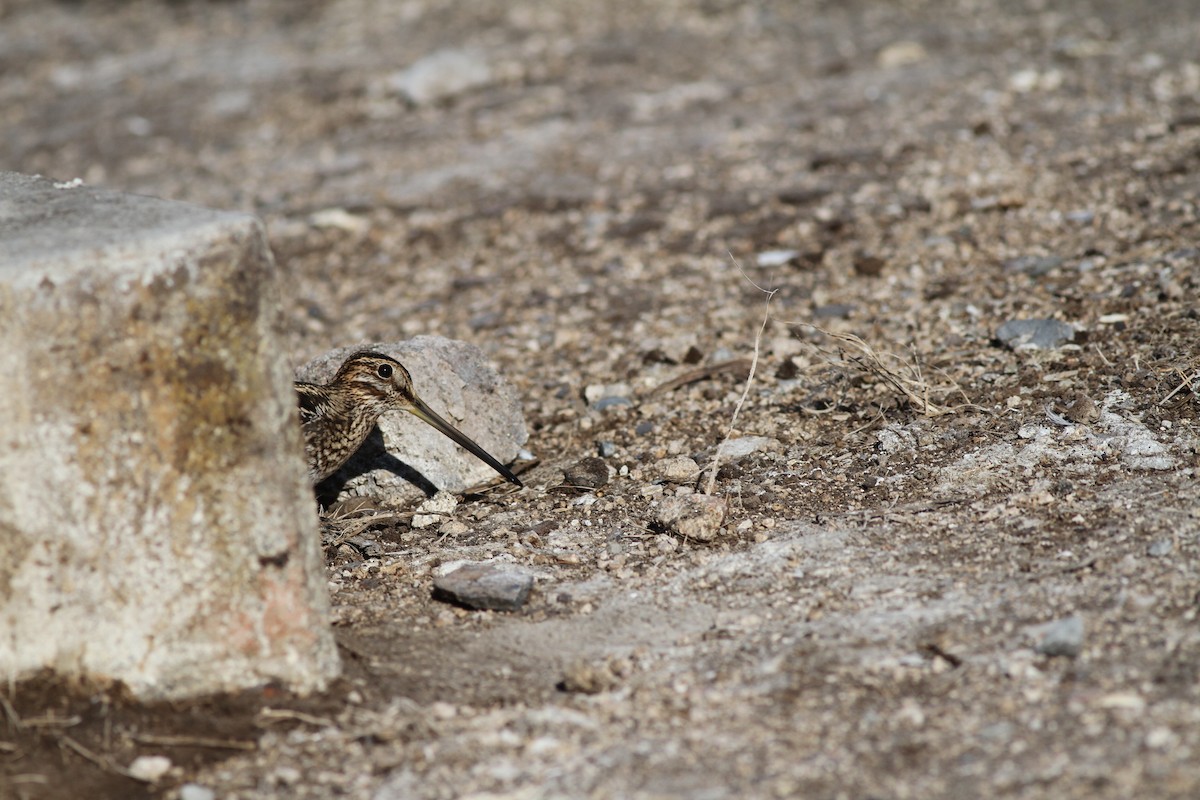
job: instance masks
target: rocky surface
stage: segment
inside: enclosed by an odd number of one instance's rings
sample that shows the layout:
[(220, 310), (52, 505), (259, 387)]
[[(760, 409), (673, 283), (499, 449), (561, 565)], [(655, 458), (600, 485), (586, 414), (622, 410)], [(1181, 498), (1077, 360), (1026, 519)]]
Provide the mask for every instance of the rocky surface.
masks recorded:
[[(456, 4), (435, 2), (29, 3), (0, 11), (0, 165), (262, 215), (289, 285), (290, 349), (279, 356), (297, 365), (332, 347), (432, 333), (475, 343), (521, 395), (538, 464), (519, 493), (463, 498), (446, 520), (414, 529), (404, 509), (360, 505), (330, 514), (326, 532), (372, 538), (383, 554), (331, 547), (328, 579), (347, 678), (333, 693), (308, 701), (269, 694), (156, 711), (48, 684), (18, 687), (13, 709), (30, 719), (80, 717), (78, 725), (3, 735), (18, 750), (3, 776), (50, 775), (31, 797), (75, 797), (53, 781), (87, 778), (100, 798), (152, 793), (59, 744), (65, 735), (121, 766), (163, 751), (149, 734), (216, 737), (231, 746), (176, 748), (161, 784), (168, 797), (212, 789), (219, 798), (580, 797), (1191, 797), (1200, 792), (1197, 449), (1197, 190), (1200, 114), (1194, 3), (1181, 0), (1028, 2), (665, 2)], [(530, 571), (538, 587), (519, 612), (466, 611), (432, 599), (434, 573), (445, 562), (499, 560)], [(705, 494), (713, 464), (725, 516), (711, 542), (681, 536), (655, 523), (662, 503)], [(993, 338), (1005, 321), (1056, 319), (1075, 334), (1054, 349), (1008, 349)], [(717, 455), (737, 410), (734, 435), (775, 442), (734, 458)], [(691, 459), (701, 475), (675, 484), (656, 470), (667, 459)], [(565, 480), (588, 457), (604, 459), (608, 482)], [(1075, 618), (1055, 652), (1039, 652), (1048, 623)], [(442, 81), (412, 68), (442, 63), (458, 71)]]

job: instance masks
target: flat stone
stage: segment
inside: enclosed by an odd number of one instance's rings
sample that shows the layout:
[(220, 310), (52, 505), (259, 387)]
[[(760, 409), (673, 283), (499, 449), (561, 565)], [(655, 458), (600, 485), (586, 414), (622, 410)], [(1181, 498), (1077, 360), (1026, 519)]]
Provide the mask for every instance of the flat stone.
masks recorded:
[[(470, 343), (433, 336), (419, 336), (405, 342), (368, 344), (338, 348), (317, 358), (295, 371), (297, 379), (325, 384), (350, 354), (362, 350), (374, 350), (398, 359), (411, 374), (416, 392), (429, 406), (503, 464), (512, 463), (529, 437), (517, 391), (488, 364), (482, 352)], [(358, 496), (376, 497), (394, 506), (406, 506), (422, 500), (431, 492), (440, 490), (460, 494), (475, 486), (498, 478), (497, 472), (432, 427), (407, 412), (389, 412), (380, 419), (377, 432), (368, 439), (359, 452), (321, 486), (323, 500), (342, 501)]]
[(318, 689), (339, 672), (313, 504), (285, 350), (276, 270), (261, 224), (250, 216), (0, 172), (0, 371), (11, 378), (0, 396), (0, 643), (0, 675), (13, 680), (49, 667), (62, 675), (121, 680), (141, 698), (168, 698), (235, 690), (277, 681), (301, 691)]
[(464, 565), (446, 574), (435, 577), (433, 587), (434, 599), (477, 610), (494, 610), (511, 611), (519, 609), (527, 600), (534, 582), (533, 576), (522, 570), (487, 562), (472, 562)]
[(1070, 343), (1074, 340), (1076, 330), (1070, 325), (1057, 320), (1044, 318), (1040, 319), (1010, 320), (1002, 324), (996, 331), (996, 338), (1011, 349), (1015, 350), (1028, 349), (1054, 349)]
[(736, 461), (758, 452), (778, 451), (781, 447), (780, 441), (771, 437), (759, 436), (745, 436), (727, 440), (721, 444), (718, 451), (720, 459), (724, 461)]

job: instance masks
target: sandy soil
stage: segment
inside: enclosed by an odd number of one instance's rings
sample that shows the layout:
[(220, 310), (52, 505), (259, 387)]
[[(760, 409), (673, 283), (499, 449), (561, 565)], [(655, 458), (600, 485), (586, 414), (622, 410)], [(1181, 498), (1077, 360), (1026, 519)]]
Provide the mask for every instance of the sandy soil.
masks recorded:
[[(301, 700), (276, 690), (165, 707), (138, 706), (115, 689), (64, 686), (49, 677), (9, 688), (0, 733), (0, 796), (19, 798), (273, 798), (1194, 797), (1200, 794), (1200, 500), (1197, 426), (1200, 142), (1200, 21), (1191, 2), (660, 2), (458, 4), (433, 2), (9, 2), (0, 7), (0, 167), (255, 213), (265, 220), (290, 293), (291, 361), (297, 365), (333, 346), (435, 333), (476, 343), (523, 396), (534, 456), (524, 491), (467, 497), (443, 524), (417, 529), (391, 515), (361, 526), (383, 555), (331, 550), (329, 577), (346, 676), (328, 695)], [(517, 613), (470, 612), (431, 599), (435, 568), (458, 559), (491, 560), (535, 573), (534, 595)], [(686, 540), (655, 522), (664, 501), (708, 489), (708, 470), (737, 410), (734, 437), (763, 437), (717, 464), (715, 490), (728, 512), (713, 542)], [(1056, 348), (1011, 350), (995, 338), (1003, 322), (1043, 317), (1070, 323), (1074, 336)], [(166, 755), (172, 767), (156, 785), (125, 777), (135, 757)], [(565, 479), (582, 459), (603, 456), (608, 482), (591, 489)]]

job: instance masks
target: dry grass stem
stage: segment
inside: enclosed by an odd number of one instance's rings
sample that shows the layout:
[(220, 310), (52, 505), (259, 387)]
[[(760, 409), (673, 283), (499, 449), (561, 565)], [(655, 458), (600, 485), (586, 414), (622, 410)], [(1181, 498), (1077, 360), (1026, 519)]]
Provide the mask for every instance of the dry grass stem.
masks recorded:
[(1187, 392), (1194, 395), (1197, 391), (1197, 384), (1200, 383), (1200, 371), (1194, 372), (1190, 374), (1177, 368), (1173, 371), (1180, 377), (1180, 383), (1158, 403), (1159, 406), (1164, 406), (1177, 394), (1186, 389)]
[(976, 407), (968, 401), (957, 405), (944, 405), (933, 400), (933, 394), (944, 395), (957, 394), (968, 400), (958, 383), (949, 378), (949, 386), (931, 387), (918, 361), (906, 359), (891, 353), (880, 353), (855, 334), (831, 332), (813, 324), (801, 322), (785, 322), (785, 324), (808, 327), (835, 340), (842, 346), (836, 355), (820, 347), (816, 348), (835, 368), (844, 369), (849, 368), (871, 377), (890, 388), (906, 400), (923, 415), (933, 417), (956, 413), (962, 409)]
[(185, 747), (223, 749), (250, 751), (257, 749), (257, 743), (250, 741), (232, 740), (204, 737), (177, 735), (140, 734), (132, 736), (133, 740), (139, 743), (153, 746), (174, 747)]
[(736, 259), (730, 253), (730, 258), (746, 280), (766, 295), (763, 318), (754, 340), (753, 353), (743, 391), (734, 409), (725, 435), (715, 451), (704, 493), (711, 496), (715, 490), (717, 474), (719, 469), (721, 451), (733, 433), (737, 419), (752, 386), (760, 355), (762, 337), (770, 320), (770, 304), (778, 290), (767, 290), (750, 280)]

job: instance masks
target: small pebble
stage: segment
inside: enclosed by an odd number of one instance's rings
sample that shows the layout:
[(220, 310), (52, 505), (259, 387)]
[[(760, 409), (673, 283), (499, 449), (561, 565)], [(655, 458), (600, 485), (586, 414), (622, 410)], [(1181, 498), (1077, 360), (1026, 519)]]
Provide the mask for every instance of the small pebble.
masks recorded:
[(601, 401), (607, 398), (620, 398), (627, 399), (631, 394), (631, 390), (628, 384), (620, 383), (616, 384), (590, 384), (584, 388), (584, 397), (587, 403), (594, 407)]
[(673, 483), (683, 483), (694, 481), (699, 473), (699, 466), (695, 460), (686, 456), (678, 456), (659, 461), (654, 468), (654, 473), (663, 480)]
[(439, 533), (444, 536), (455, 537), (462, 536), (470, 530), (469, 525), (457, 520), (449, 520), (442, 525), (439, 529)]
[(153, 755), (155, 756), (139, 756), (132, 761), (127, 770), (131, 777), (144, 782), (153, 783), (165, 776), (172, 766), (171, 760), (164, 756)]
[(900, 40), (887, 45), (880, 50), (876, 57), (876, 64), (883, 69), (893, 69), (916, 64), (925, 61), (928, 57), (928, 52), (921, 43), (913, 40)]
[(563, 677), (558, 686), (562, 691), (587, 694), (597, 694), (615, 688), (619, 685), (621, 678), (615, 671), (611, 662), (592, 664), (585, 661), (577, 661), (567, 667), (564, 671)]
[(1057, 256), (1047, 256), (1029, 255), (1010, 259), (1004, 262), (1003, 266), (1006, 272), (1015, 273), (1024, 273), (1034, 277), (1039, 277), (1061, 266), (1064, 260)]
[(1072, 422), (1079, 424), (1090, 424), (1096, 422), (1100, 416), (1100, 411), (1093, 400), (1087, 395), (1080, 393), (1066, 410), (1065, 417)]
[(611, 458), (616, 454), (617, 448), (614, 442), (605, 440), (597, 443), (597, 451), (600, 458)]
[(756, 257), (756, 263), (758, 267), (765, 268), (779, 267), (788, 264), (799, 256), (799, 252), (795, 250), (769, 250), (758, 253)]
[(726, 512), (726, 502), (718, 497), (701, 494), (692, 494), (681, 497), (664, 498), (655, 519), (662, 528), (686, 539), (692, 539), (703, 542), (711, 541), (717, 537)]
[(591, 489), (601, 488), (609, 482), (609, 467), (600, 457), (585, 457), (564, 470), (564, 481), (570, 486)]
[(511, 611), (519, 609), (527, 600), (532, 588), (534, 580), (531, 575), (519, 569), (482, 562), (473, 562), (433, 579), (433, 595), (434, 599), (459, 605), (470, 609)]
[(207, 787), (193, 783), (186, 783), (180, 789), (179, 796), (179, 800), (216, 800), (216, 795), (215, 791)]
[(849, 318), (855, 310), (855, 305), (847, 303), (831, 303), (815, 307), (812, 312), (812, 316), (817, 319), (842, 319)]
[(631, 406), (632, 402), (629, 398), (622, 396), (605, 396), (591, 405), (592, 408), (598, 411), (602, 411), (611, 408), (626, 406)]
[(1034, 650), (1040, 654), (1053, 657), (1058, 656), (1073, 658), (1077, 657), (1082, 650), (1084, 635), (1084, 623), (1082, 617), (1073, 615), (1040, 626), (1041, 638)]
[(1174, 550), (1174, 542), (1169, 538), (1162, 538), (1151, 543), (1147, 549), (1147, 554), (1152, 557), (1163, 557), (1168, 555)]
[(492, 67), (481, 53), (472, 50), (442, 49), (420, 58), (405, 69), (394, 73), (387, 78), (387, 87), (416, 105), (427, 105), (453, 97), (487, 84), (492, 80)]
[(414, 528), (423, 529), (442, 522), (455, 510), (458, 504), (458, 498), (450, 492), (443, 492), (439, 491), (432, 497), (428, 498), (418, 506), (411, 523)]

